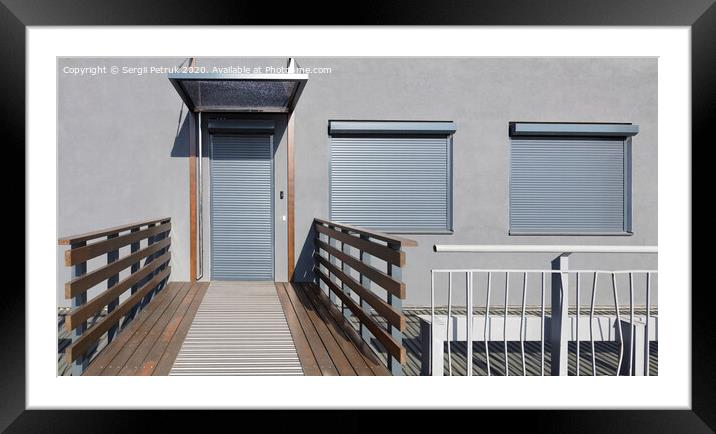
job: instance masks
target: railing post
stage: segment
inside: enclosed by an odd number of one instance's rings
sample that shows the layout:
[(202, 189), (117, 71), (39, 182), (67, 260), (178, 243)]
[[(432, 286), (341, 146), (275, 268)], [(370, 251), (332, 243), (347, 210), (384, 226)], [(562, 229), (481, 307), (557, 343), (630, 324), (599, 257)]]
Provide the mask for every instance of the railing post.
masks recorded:
[[(84, 354), (83, 356), (74, 361), (71, 368), (72, 375), (78, 376), (82, 374), (87, 366), (88, 362), (87, 358)], [(72, 266), (72, 279), (80, 277), (86, 274), (87, 268), (87, 262), (82, 262)], [(83, 320), (77, 327), (72, 330), (71, 339), (73, 343), (79, 339), (87, 327), (87, 322)], [(82, 292), (82, 293), (72, 298), (71, 304), (73, 309), (77, 308), (85, 304), (87, 300), (87, 296), (86, 292)], [(75, 249), (86, 245), (86, 241), (71, 244), (71, 249)]]
[[(388, 368), (394, 376), (403, 375), (403, 371), (402, 366), (399, 361), (392, 356), (388, 354)], [(388, 262), (387, 265), (387, 274), (398, 281), (402, 281), (402, 269)], [(402, 300), (399, 298), (387, 292), (387, 302), (396, 310), (402, 314)], [(401, 346), (403, 345), (402, 340), (402, 333), (399, 329), (388, 324), (388, 330), (395, 341)], [(388, 243), (388, 247), (389, 247), (395, 250), (400, 250), (400, 245)]]
[[(168, 276), (159, 282), (154, 290), (155, 294), (162, 290), (169, 278)], [(170, 237), (169, 231), (164, 231), (166, 232), (161, 233), (155, 241), (160, 241)], [(157, 257), (161, 256), (169, 250), (170, 246), (168, 246), (161, 249), (157, 252)], [(155, 274), (158, 274), (163, 271), (168, 267), (168, 263), (163, 264), (165, 265), (160, 266), (157, 270)]]
[[(359, 323), (359, 332), (361, 337), (365, 342), (370, 343), (373, 334), (361, 323)], [(360, 273), (360, 284), (369, 291), (372, 291), (370, 278)], [(360, 249), (360, 260), (369, 267), (371, 263), (371, 255)], [(366, 314), (370, 314), (370, 305), (361, 298), (360, 299), (360, 306)], [(369, 237), (365, 235), (360, 235), (361, 239), (368, 241)]]
[[(153, 291), (149, 291), (144, 297), (142, 301), (139, 304), (139, 310), (143, 309), (151, 300), (153, 295)], [(145, 266), (159, 256), (155, 253), (148, 256), (145, 260)], [(154, 277), (154, 273), (150, 273), (149, 275), (140, 282), (140, 286), (142, 286), (148, 282)], [(147, 248), (156, 242), (155, 236), (148, 236), (147, 239)], [(153, 223), (148, 225), (148, 228), (152, 228), (156, 225)]]
[[(124, 318), (122, 326), (133, 319), (137, 312), (138, 306), (134, 306), (130, 311)], [(140, 242), (138, 241), (134, 243), (131, 243), (130, 248), (131, 251), (130, 254), (134, 254), (140, 250)], [(141, 264), (141, 259), (139, 262), (132, 264), (130, 269), (131, 275), (139, 271)], [(135, 294), (139, 287), (139, 284), (136, 284), (131, 287), (131, 294)], [(141, 228), (137, 227), (130, 230), (131, 234), (132, 233), (138, 232)]]
[[(315, 273), (314, 277), (316, 285), (325, 293), (330, 292), (328, 289), (326, 284), (319, 278), (317, 273)], [(320, 223), (314, 222), (315, 238), (316, 241), (327, 241), (325, 235), (315, 230), (315, 227)], [(314, 255), (320, 256), (320, 248), (317, 242), (314, 242)], [(320, 270), (320, 264), (314, 257), (313, 262), (316, 269)]]
[[(351, 317), (351, 312), (349, 308), (342, 302), (342, 308), (343, 316), (347, 318)], [(345, 294), (349, 297), (351, 297), (351, 289), (342, 281), (342, 289)], [(350, 267), (346, 263), (342, 262), (341, 269), (346, 275), (350, 275)], [(342, 250), (345, 254), (350, 255), (350, 249), (351, 249), (350, 245), (344, 242), (342, 245)], [(345, 230), (344, 233), (349, 234)]]
[(569, 267), (568, 260), (569, 252), (565, 252), (552, 261), (552, 269), (558, 272), (552, 273), (551, 317), (550, 321), (551, 327), (550, 339), (551, 347), (551, 375), (555, 376), (560, 375), (565, 377), (568, 373), (568, 342), (571, 332), (571, 326), (568, 315)]
[[(329, 245), (337, 250), (339, 250), (338, 242), (339, 241), (329, 236)], [(336, 294), (329, 290), (329, 298), (334, 305), (338, 306), (338, 302)], [(337, 267), (337, 260), (334, 256), (329, 253), (328, 258), (329, 262)], [(334, 282), (336, 281), (335, 275), (329, 271), (327, 275), (330, 280)], [(336, 227), (332, 228), (337, 231), (341, 231), (341, 229)], [(341, 301), (341, 310), (343, 310), (343, 304)]]
[[(107, 263), (109, 264), (119, 259), (119, 250), (113, 250), (107, 253)], [(119, 282), (119, 274), (116, 274), (108, 278), (107, 283), (107, 288), (108, 290)], [(117, 298), (108, 303), (107, 310), (108, 316), (119, 304), (119, 298)], [(119, 323), (118, 324), (110, 328), (108, 332), (108, 343), (112, 341), (118, 329)], [(106, 236), (108, 240), (119, 237), (117, 233)]]

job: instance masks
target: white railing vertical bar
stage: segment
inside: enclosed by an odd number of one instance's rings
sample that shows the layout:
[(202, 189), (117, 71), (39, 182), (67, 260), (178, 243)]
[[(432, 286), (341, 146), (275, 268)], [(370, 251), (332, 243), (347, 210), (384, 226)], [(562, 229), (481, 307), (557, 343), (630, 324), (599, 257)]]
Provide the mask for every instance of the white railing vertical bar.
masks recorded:
[(629, 375), (632, 376), (634, 375), (634, 369), (633, 365), (634, 353), (636, 347), (634, 339), (634, 307), (633, 284), (633, 273), (629, 272), (629, 284), (630, 306), (630, 333), (630, 346), (629, 355), (630, 353), (629, 362)]
[(647, 271), (646, 276), (646, 321), (645, 332), (646, 336), (645, 361), (645, 376), (650, 376), (650, 340), (649, 336), (650, 331), (649, 327), (650, 319), (650, 289), (651, 273)]
[(485, 316), (484, 337), (487, 371), (487, 375), (491, 376), (490, 360), (489, 355), (489, 331), (488, 327), (490, 326), (490, 303), (491, 281), (491, 272), (487, 272), (487, 277), (486, 305)]
[(635, 246), (623, 245), (539, 245), (535, 244), (525, 245), (457, 245), (435, 244), (433, 248), (435, 252), (487, 253), (591, 253), (638, 253), (649, 254), (658, 252), (658, 247), (655, 245)]
[(509, 270), (505, 274), (505, 287), (504, 310), (503, 335), (504, 348), (505, 366), (505, 376), (509, 376), (509, 367), (508, 352), (507, 329), (508, 304), (509, 282)]
[(448, 361), (448, 372), (451, 377), (452, 375), (452, 366), (451, 345), (450, 326), (451, 322), (452, 286), (452, 272), (448, 272), (448, 301), (447, 322), (446, 333)]
[(580, 376), (580, 333), (579, 329), (580, 321), (580, 274), (578, 271), (576, 274), (576, 376)]
[(528, 273), (524, 271), (523, 278), (522, 308), (520, 323), (520, 342), (521, 348), (522, 366), (523, 376), (526, 376), (526, 371), (525, 350), (524, 346), (525, 322), (526, 296), (527, 285), (528, 277)]
[(616, 273), (612, 272), (612, 285), (614, 294), (616, 317), (616, 323), (617, 329), (619, 336), (619, 344), (620, 346), (618, 362), (616, 374), (618, 376), (621, 370), (621, 366), (622, 362), (624, 345), (623, 344), (623, 336), (621, 323), (620, 310), (618, 300), (618, 288), (616, 280)]
[(544, 376), (545, 354), (544, 341), (545, 343), (545, 279), (545, 274), (543, 271), (541, 274), (541, 375)]
[(467, 335), (466, 347), (467, 369), (466, 376), (472, 376), (473, 360), (473, 353), (472, 349), (473, 345), (472, 336), (473, 324), (472, 326), (473, 310), (472, 287), (472, 272), (466, 272), (466, 302), (467, 306), (466, 319)]
[(592, 294), (590, 308), (590, 334), (591, 348), (592, 370), (592, 376), (596, 376), (596, 365), (595, 346), (593, 325), (594, 323), (594, 312), (596, 296), (597, 286), (598, 277), (599, 273), (595, 271), (594, 273), (593, 282)]
[[(650, 341), (658, 338), (650, 338), (657, 320), (652, 321), (652, 275), (658, 275), (656, 270), (634, 269), (623, 270), (581, 269), (559, 271), (543, 269), (462, 269), (431, 270), (430, 315), (422, 317), (425, 333), (424, 350), (431, 339), (435, 343), (429, 359), (423, 359), (423, 371), (443, 375), (444, 357), (447, 351), (448, 365), (444, 375), (462, 375), (459, 359), (455, 374), (453, 368), (452, 340), (458, 340), (466, 344), (466, 376), (484, 375), (491, 376), (490, 343), (500, 339), (502, 333), (505, 376), (520, 375), (509, 371), (511, 364), (521, 363), (523, 376), (529, 375), (527, 366), (534, 370), (533, 374), (544, 376), (548, 349), (545, 342), (548, 327), (546, 295), (547, 274), (565, 276), (571, 281), (573, 273), (575, 281), (575, 307), (565, 318), (567, 323), (563, 336), (566, 341), (577, 344), (565, 353), (576, 370), (569, 369), (561, 375), (582, 375), (582, 356), (585, 351), (591, 353), (584, 367), (587, 376), (591, 357), (591, 376), (614, 375), (605, 372), (605, 366), (609, 372), (616, 366), (616, 375), (650, 375)], [(492, 326), (492, 277), (494, 273), (504, 274), (503, 326), (501, 331), (495, 331)], [(538, 285), (529, 278), (532, 273), (540, 273), (540, 329), (538, 336), (532, 328), (535, 312), (528, 314), (527, 298), (530, 285)], [(476, 329), (476, 316), (484, 322), (482, 339), (485, 350), (485, 371), (479, 369), (475, 373), (475, 363), (482, 367), (479, 357), (475, 362), (476, 341), (481, 340)], [(604, 306), (597, 304), (599, 285), (605, 286), (604, 274), (611, 275), (613, 307), (609, 306), (609, 295), (602, 292)], [(517, 273), (523, 274), (521, 308), (516, 303), (510, 311), (510, 289), (520, 282)], [(454, 273), (465, 275), (465, 317), (460, 313), (461, 303)], [(529, 341), (538, 341), (540, 346), (540, 368), (528, 358)], [(442, 296), (442, 274), (447, 274), (447, 308), (435, 304)], [(480, 289), (483, 272), (487, 277), (484, 304), (475, 300), (475, 292)], [(636, 304), (641, 297), (641, 273), (645, 274), (645, 312), (641, 313)], [(583, 290), (592, 275), (593, 279), (590, 300), (582, 306)], [(581, 343), (587, 332), (581, 316), (589, 322), (589, 342), (583, 352)], [(597, 356), (598, 341), (611, 343)], [(626, 286), (628, 277), (629, 293), (620, 298), (620, 286)], [(519, 357), (514, 352), (519, 338), (520, 361), (510, 359)], [(500, 316), (498, 299), (496, 303), (496, 316)], [(629, 308), (620, 309), (628, 298)], [(516, 323), (519, 309), (519, 329)], [(428, 336), (427, 321), (431, 322)], [(598, 357), (601, 369), (597, 368)], [(644, 315), (646, 323), (641, 325)], [(510, 347), (511, 340), (515, 347)]]
[[(436, 342), (435, 337), (435, 272), (431, 269), (431, 321), (430, 328), (431, 336), (430, 343), (432, 348), (433, 343)], [(434, 363), (432, 355), (430, 357), (430, 374), (434, 376)]]

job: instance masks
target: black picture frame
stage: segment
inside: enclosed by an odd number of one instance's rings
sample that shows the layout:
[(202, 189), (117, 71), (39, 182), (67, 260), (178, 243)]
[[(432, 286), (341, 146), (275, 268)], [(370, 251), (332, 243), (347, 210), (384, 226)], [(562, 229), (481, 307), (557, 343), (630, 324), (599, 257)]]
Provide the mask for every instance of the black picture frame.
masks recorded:
[[(692, 70), (692, 149), (709, 148), (706, 133), (716, 122), (716, 9), (713, 0), (670, 1), (666, 0), (556, 0), (550, 1), (500, 0), (403, 3), (367, 2), (340, 8), (336, 4), (313, 5), (302, 2), (267, 2), (239, 0), (216, 2), (154, 0), (150, 1), (127, 0), (116, 2), (106, 0), (87, 2), (74, 0), (0, 0), (0, 87), (3, 98), (2, 134), (4, 149), (16, 154), (17, 158), (6, 157), (3, 171), (8, 178), (6, 182), (6, 215), (14, 223), (6, 223), (5, 232), (17, 238), (5, 244), (8, 259), (25, 256), (25, 237), (20, 235), (19, 226), (24, 228), (23, 235), (32, 230), (25, 224), (25, 191), (18, 188), (18, 179), (25, 176), (25, 32), (27, 26), (150, 25), (294, 25), (302, 16), (305, 24), (359, 25), (364, 24), (409, 25), (544, 25), (577, 26), (687, 26), (691, 28)], [(700, 287), (692, 293), (692, 410), (526, 411), (513, 415), (502, 412), (484, 412), (479, 415), (462, 413), (435, 417), (421, 417), (392, 415), (388, 418), (407, 430), (412, 423), (425, 430), (430, 419), (442, 423), (442, 429), (461, 429), (465, 422), (489, 426), (491, 422), (509, 423), (510, 428), (522, 426), (526, 429), (560, 432), (713, 432), (716, 428), (716, 357), (716, 336), (712, 314), (713, 288)], [(0, 428), (9, 432), (128, 432), (149, 430), (145, 412), (119, 411), (53, 411), (25, 410), (25, 274), (8, 263), (3, 297), (0, 307), (0, 394)], [(350, 432), (372, 429), (381, 415), (337, 411), (319, 421)], [(151, 419), (165, 431), (175, 424), (187, 428), (192, 421), (207, 421), (207, 416), (187, 411), (162, 411), (151, 414)], [(236, 424), (236, 416), (224, 412), (211, 414), (208, 429), (221, 427), (224, 420)], [(285, 420), (276, 427), (306, 418), (304, 422), (316, 424), (316, 417), (286, 412), (276, 420)], [(693, 254), (692, 270), (702, 268), (708, 255)], [(267, 414), (254, 414), (255, 422), (266, 422)], [(241, 425), (251, 424), (243, 414)], [(703, 227), (695, 220), (691, 227)]]

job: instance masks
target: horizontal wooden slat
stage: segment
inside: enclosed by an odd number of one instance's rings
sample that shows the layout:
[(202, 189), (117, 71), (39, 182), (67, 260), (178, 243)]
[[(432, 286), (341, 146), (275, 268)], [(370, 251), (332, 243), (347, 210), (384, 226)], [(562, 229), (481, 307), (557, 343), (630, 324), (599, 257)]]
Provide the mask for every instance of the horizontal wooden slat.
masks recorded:
[(333, 247), (321, 240), (316, 239), (316, 243), (320, 249), (322, 249), (331, 255), (336, 257), (343, 262), (348, 265), (353, 269), (362, 274), (388, 292), (401, 299), (406, 299), (405, 283), (396, 280), (387, 274), (360, 261), (352, 256)]
[(405, 255), (403, 251), (393, 249), (389, 247), (365, 240), (359, 238), (327, 227), (317, 222), (315, 225), (316, 230), (321, 233), (357, 248), (394, 265), (401, 267), (405, 266)]
[(168, 237), (160, 241), (123, 258), (99, 268), (92, 272), (65, 283), (65, 297), (70, 298), (87, 290), (107, 279), (117, 274), (123, 270), (149, 256), (150, 255), (170, 246), (172, 239)]
[(171, 220), (168, 216), (164, 218), (156, 219), (138, 222), (126, 225), (103, 229), (82, 234), (63, 237), (57, 240), (59, 245), (68, 245), (91, 240), (126, 231), (149, 225), (149, 224), (169, 222)]
[(341, 300), (358, 318), (385, 347), (389, 354), (396, 358), (401, 364), (405, 362), (406, 358), (405, 349), (393, 339), (391, 335), (382, 327), (377, 323), (357, 305), (355, 301), (337, 287), (335, 283), (330, 280), (319, 268), (313, 268), (319, 277)]
[(143, 286), (136, 293), (131, 295), (127, 300), (110, 313), (101, 321), (87, 331), (75, 342), (67, 348), (66, 352), (67, 362), (70, 363), (82, 356), (92, 345), (100, 339), (102, 335), (115, 325), (135, 306), (152, 290), (163, 280), (169, 276), (171, 272), (171, 267), (167, 267)]
[(405, 319), (403, 315), (371, 291), (365, 288), (358, 282), (354, 279), (346, 274), (317, 253), (315, 255), (317, 261), (328, 269), (332, 273), (372, 307), (392, 325), (402, 331), (405, 329)]
[(71, 363), (86, 353), (89, 348), (106, 332), (113, 326), (137, 304), (142, 300), (147, 293), (155, 287), (163, 280), (170, 275), (171, 267), (168, 267), (148, 282), (110, 313), (106, 317), (84, 333), (81, 337), (66, 349), (67, 362)]
[(142, 240), (143, 239), (171, 230), (171, 223), (167, 222), (160, 225), (141, 230), (117, 237), (98, 242), (74, 249), (70, 249), (65, 252), (65, 265), (70, 266), (75, 265), (111, 251)]
[(324, 224), (330, 227), (339, 228), (380, 240), (399, 247), (414, 247), (418, 245), (417, 241), (401, 237), (388, 234), (383, 232), (371, 230), (354, 226), (344, 224), (318, 218), (314, 218), (316, 222)]
[(76, 308), (65, 316), (65, 328), (70, 331), (84, 321), (96, 313), (113, 300), (117, 299), (118, 297), (131, 287), (153, 272), (162, 265), (166, 264), (171, 259), (171, 252), (166, 252), (161, 256), (152, 261), (144, 267), (132, 274), (97, 296), (85, 304)]

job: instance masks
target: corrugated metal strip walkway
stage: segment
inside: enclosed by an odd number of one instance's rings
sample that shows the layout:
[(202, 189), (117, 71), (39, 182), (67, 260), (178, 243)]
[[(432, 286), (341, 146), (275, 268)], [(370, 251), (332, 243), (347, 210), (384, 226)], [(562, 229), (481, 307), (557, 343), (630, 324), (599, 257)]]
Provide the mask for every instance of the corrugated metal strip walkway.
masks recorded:
[(273, 282), (211, 282), (169, 375), (304, 375), (301, 366), (284, 313)]

